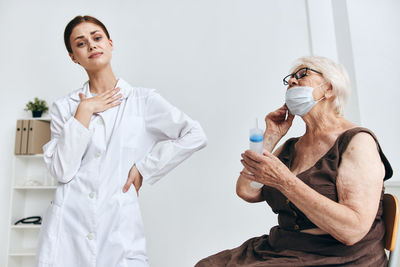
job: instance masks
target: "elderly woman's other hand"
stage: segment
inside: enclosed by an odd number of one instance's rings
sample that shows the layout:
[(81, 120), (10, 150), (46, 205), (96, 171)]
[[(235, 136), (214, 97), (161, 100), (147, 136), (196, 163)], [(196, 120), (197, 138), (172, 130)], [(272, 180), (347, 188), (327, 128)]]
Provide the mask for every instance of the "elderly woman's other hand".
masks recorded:
[(294, 117), (288, 110), (285, 104), (278, 109), (274, 111), (269, 113), (265, 118), (266, 128), (264, 135), (264, 148), (271, 153), (273, 149), (282, 137), (286, 135), (292, 124)]
[(294, 175), (278, 158), (268, 151), (264, 151), (262, 156), (259, 154), (250, 150), (246, 150), (245, 153), (241, 154), (242, 157), (241, 162), (245, 168), (241, 173), (242, 176), (250, 180), (258, 182), (275, 188), (283, 192), (289, 188), (291, 181), (293, 181)]

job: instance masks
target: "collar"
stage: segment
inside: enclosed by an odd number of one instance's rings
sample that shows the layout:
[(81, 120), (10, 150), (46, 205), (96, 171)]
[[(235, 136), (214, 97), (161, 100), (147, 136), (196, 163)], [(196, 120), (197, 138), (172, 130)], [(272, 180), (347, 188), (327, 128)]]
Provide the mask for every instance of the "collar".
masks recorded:
[[(70, 94), (70, 98), (76, 101), (80, 101), (79, 93), (82, 93), (88, 98), (92, 97), (92, 93), (90, 93), (90, 90), (89, 81), (86, 81), (83, 85), (83, 87), (77, 90), (76, 90)], [(128, 97), (131, 91), (131, 86), (121, 78), (118, 78), (117, 81), (115, 88), (119, 87), (120, 89), (120, 93), (122, 94), (122, 98), (120, 99), (124, 99)]]

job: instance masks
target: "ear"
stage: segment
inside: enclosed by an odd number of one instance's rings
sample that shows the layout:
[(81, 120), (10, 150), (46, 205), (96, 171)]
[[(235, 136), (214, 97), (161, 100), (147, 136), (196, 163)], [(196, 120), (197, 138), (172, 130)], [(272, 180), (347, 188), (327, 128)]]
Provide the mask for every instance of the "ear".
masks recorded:
[(329, 99), (335, 96), (334, 95), (333, 89), (331, 84), (329, 84), (329, 86), (325, 91), (325, 98), (327, 99)]
[(79, 63), (74, 56), (73, 53), (68, 53), (70, 57), (73, 62), (79, 64)]
[(113, 51), (114, 48), (112, 39), (109, 39), (109, 43)]

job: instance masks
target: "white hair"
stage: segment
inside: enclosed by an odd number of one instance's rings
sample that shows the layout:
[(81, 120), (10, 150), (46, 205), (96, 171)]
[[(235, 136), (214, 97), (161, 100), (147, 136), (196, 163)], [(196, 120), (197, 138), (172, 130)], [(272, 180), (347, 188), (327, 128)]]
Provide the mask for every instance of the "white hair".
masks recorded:
[(333, 102), (335, 106), (337, 114), (343, 115), (344, 111), (351, 89), (349, 78), (346, 70), (342, 65), (337, 63), (332, 60), (325, 57), (319, 56), (306, 56), (297, 59), (293, 64), (291, 71), (291, 73), (295, 70), (302, 66), (306, 66), (322, 73), (323, 78), (329, 83), (331, 84), (333, 92), (335, 97)]

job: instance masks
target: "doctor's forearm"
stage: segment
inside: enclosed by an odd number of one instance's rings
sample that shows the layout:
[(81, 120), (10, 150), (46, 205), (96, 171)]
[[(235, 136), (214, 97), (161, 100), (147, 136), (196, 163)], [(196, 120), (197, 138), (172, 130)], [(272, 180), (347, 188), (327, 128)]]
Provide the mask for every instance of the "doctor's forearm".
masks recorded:
[(89, 108), (88, 106), (83, 103), (80, 103), (77, 109), (74, 117), (77, 120), (83, 125), (87, 128), (89, 128), (90, 120), (93, 113)]
[[(80, 166), (82, 158), (91, 139), (91, 132), (72, 116), (66, 123), (64, 123), (62, 131), (57, 133), (58, 134), (52, 133), (57, 136), (53, 138), (44, 148), (44, 160), (48, 168), (54, 177), (61, 183), (67, 183), (74, 177)], [(57, 121), (57, 118), (53, 119)]]
[(139, 162), (136, 165), (139, 171), (143, 175), (143, 179), (148, 183), (153, 184), (186, 159), (196, 151), (200, 150), (207, 145), (207, 138), (199, 125), (193, 127), (186, 133), (182, 136), (176, 139), (165, 143), (157, 150), (152, 152)]

